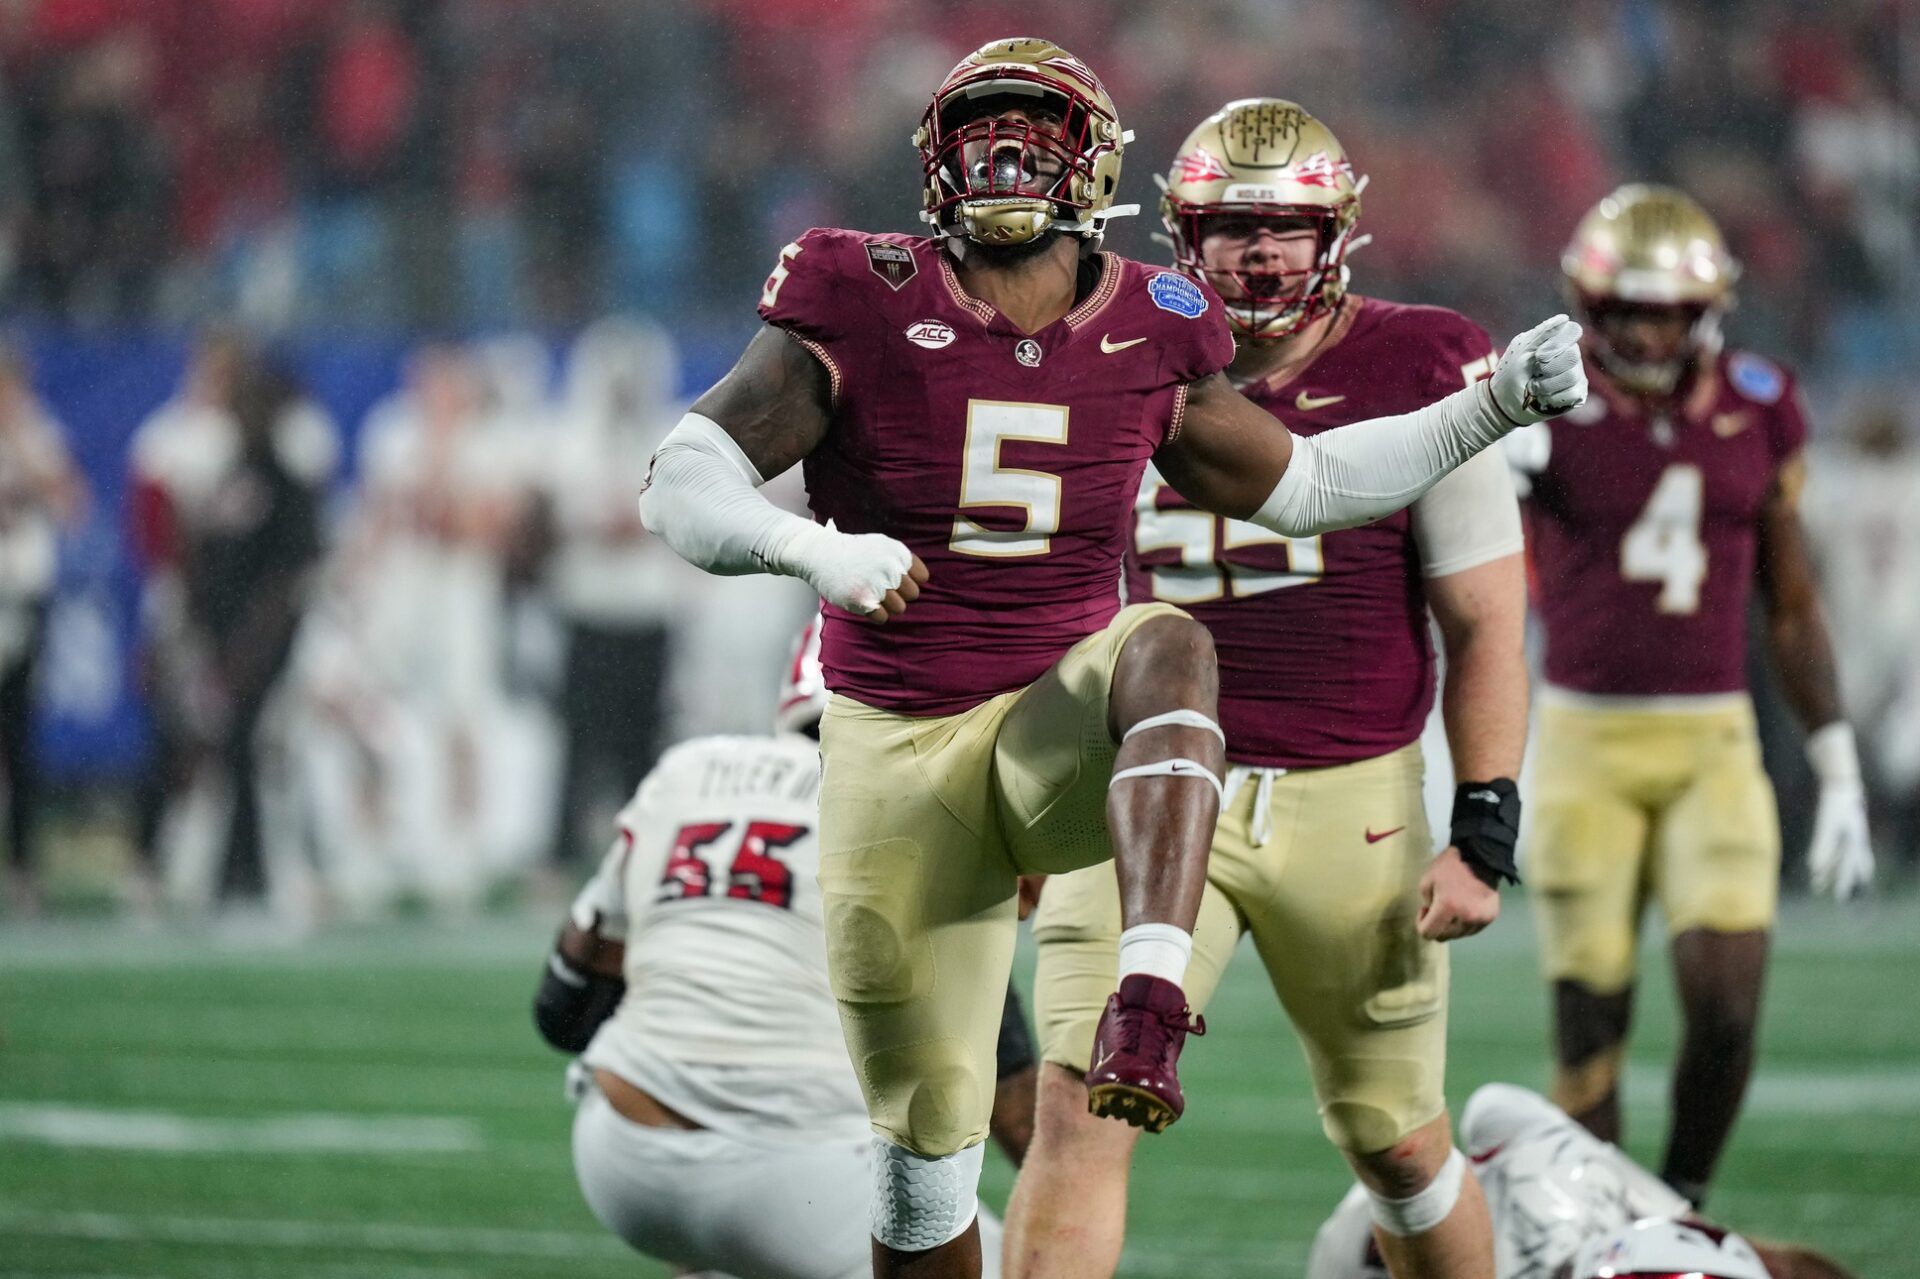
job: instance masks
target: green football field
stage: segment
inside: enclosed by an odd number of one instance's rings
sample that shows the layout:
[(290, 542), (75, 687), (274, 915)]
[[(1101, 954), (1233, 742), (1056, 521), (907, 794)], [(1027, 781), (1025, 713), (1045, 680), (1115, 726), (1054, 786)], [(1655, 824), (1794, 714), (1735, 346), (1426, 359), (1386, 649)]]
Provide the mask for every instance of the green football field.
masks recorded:
[[(106, 924), (0, 925), (0, 1278), (168, 1279), (660, 1275), (596, 1227), (571, 1183), (560, 1061), (533, 1037), (526, 1006), (549, 921), (530, 918), (464, 926), (399, 925), (288, 944), (259, 935), (135, 933)], [(1716, 1193), (1715, 1214), (1748, 1232), (1821, 1244), (1871, 1279), (1920, 1277), (1920, 902), (1899, 900), (1850, 909), (1796, 902), (1782, 925), (1757, 1082)], [(1314, 1227), (1346, 1187), (1341, 1165), (1320, 1137), (1297, 1048), (1244, 951), (1183, 1065), (1191, 1107), (1179, 1127), (1142, 1145), (1125, 1275), (1231, 1277), (1299, 1275)], [(1456, 1106), (1480, 1080), (1543, 1083), (1543, 999), (1533, 977), (1528, 924), (1516, 909), (1488, 936), (1457, 949), (1450, 1077)], [(1629, 1078), (1630, 1146), (1644, 1161), (1656, 1157), (1673, 1017), (1662, 968), (1651, 971)], [(1003, 1200), (1011, 1173), (993, 1157), (986, 1193)]]

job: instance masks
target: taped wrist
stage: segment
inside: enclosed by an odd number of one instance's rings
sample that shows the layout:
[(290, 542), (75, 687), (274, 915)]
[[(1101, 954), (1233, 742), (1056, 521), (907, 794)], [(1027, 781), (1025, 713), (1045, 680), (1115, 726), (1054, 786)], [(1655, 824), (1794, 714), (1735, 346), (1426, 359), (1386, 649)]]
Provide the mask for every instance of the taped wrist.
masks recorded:
[(1498, 888), (1504, 882), (1520, 883), (1515, 854), (1522, 806), (1516, 784), (1511, 779), (1501, 778), (1485, 782), (1463, 782), (1457, 787), (1452, 810), (1450, 840), (1472, 872), (1490, 887)]
[(573, 1055), (584, 1051), (598, 1029), (616, 1010), (626, 990), (625, 979), (578, 969), (557, 952), (550, 953), (534, 1000), (534, 1021), (541, 1036), (556, 1049)]

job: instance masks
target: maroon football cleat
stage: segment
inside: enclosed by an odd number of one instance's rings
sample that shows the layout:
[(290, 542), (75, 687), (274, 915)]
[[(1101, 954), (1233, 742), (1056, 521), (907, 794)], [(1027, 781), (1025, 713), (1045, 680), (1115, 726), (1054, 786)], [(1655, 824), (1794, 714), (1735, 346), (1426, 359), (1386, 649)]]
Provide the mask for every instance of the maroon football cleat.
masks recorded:
[(1191, 1017), (1183, 990), (1174, 983), (1150, 975), (1136, 974), (1124, 977), (1117, 992), (1111, 995), (1095, 1034), (1091, 1067), (1085, 1077), (1089, 1093), (1089, 1111), (1098, 1116), (1117, 1118), (1149, 1132), (1160, 1132), (1180, 1117), (1185, 1105), (1177, 1074), (1177, 1061), (1187, 1034), (1205, 1034), (1204, 1018)]

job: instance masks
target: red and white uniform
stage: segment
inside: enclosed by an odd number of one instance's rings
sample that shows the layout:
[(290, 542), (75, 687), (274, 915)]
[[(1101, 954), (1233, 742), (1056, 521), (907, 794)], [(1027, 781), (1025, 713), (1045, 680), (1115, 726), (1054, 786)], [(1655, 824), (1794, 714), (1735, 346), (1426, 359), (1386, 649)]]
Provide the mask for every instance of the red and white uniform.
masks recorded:
[(1178, 431), (1188, 384), (1224, 368), (1234, 353), (1223, 308), (1213, 293), (1181, 275), (1102, 252), (1087, 259), (1085, 296), (1065, 317), (1030, 336), (963, 291), (940, 241), (816, 228), (789, 246), (763, 294), (760, 315), (803, 341), (830, 370), (835, 398), (834, 428), (804, 463), (813, 515), (847, 533), (882, 533), (900, 540), (926, 562), (931, 578), (910, 610), (879, 628), (827, 607), (823, 655), (829, 688), (872, 707), (914, 715), (950, 715), (1034, 682), (1080, 640), (1104, 627), (1121, 605), (1116, 587), (1129, 534), (1130, 501), (1153, 452)]
[[(583, 1053), (582, 1063), (628, 1080), (700, 1129), (648, 1128), (625, 1121), (594, 1088), (585, 1085), (573, 1131), (574, 1163), (584, 1196), (601, 1221), (640, 1251), (694, 1270), (785, 1279), (861, 1279), (870, 1273), (871, 1142), (865, 1105), (847, 1054), (827, 976), (816, 837), (820, 766), (817, 744), (795, 732), (771, 737), (708, 737), (683, 743), (665, 754), (622, 813), (614, 846), (573, 907), (574, 922), (625, 943), (626, 996)], [(987, 1279), (998, 1274), (999, 1223), (981, 1207)]]
[[(1614, 1145), (1602, 1142), (1537, 1093), (1510, 1084), (1487, 1084), (1469, 1099), (1459, 1125), (1459, 1144), (1470, 1159), (1487, 1198), (1495, 1239), (1495, 1279), (1550, 1279), (1586, 1240), (1648, 1217), (1678, 1216), (1691, 1210), (1687, 1202)], [(1357, 1185), (1318, 1231), (1308, 1262), (1306, 1279), (1383, 1279), (1387, 1272), (1374, 1245), (1368, 1197)]]
[(709, 737), (680, 744), (664, 755), (620, 815), (617, 841), (574, 907), (575, 922), (624, 943), (628, 995), (588, 1048), (582, 1060), (627, 1079), (706, 1128), (734, 1134), (865, 1141), (867, 1113), (846, 1055), (826, 971), (816, 837), (820, 769), (817, 744), (798, 733), (773, 737)]

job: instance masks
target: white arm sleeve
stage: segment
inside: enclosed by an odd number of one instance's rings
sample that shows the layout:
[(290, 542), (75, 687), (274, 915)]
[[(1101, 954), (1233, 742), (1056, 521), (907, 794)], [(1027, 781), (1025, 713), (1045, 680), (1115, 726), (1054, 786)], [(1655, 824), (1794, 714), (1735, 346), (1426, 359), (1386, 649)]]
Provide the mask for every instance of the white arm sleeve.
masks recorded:
[(1504, 416), (1493, 401), (1489, 381), (1481, 380), (1415, 412), (1357, 422), (1311, 437), (1296, 437), (1289, 467), (1251, 522), (1289, 537), (1306, 537), (1360, 525), (1398, 511), (1433, 487), (1442, 477), (1519, 425)]
[(1441, 480), (1411, 506), (1412, 528), (1426, 578), (1442, 577), (1521, 552), (1524, 546), (1519, 507), (1507, 466), (1499, 449), (1490, 449), (1470, 459)]
[(783, 557), (794, 541), (816, 527), (808, 520), (778, 508), (755, 491), (765, 481), (738, 445), (715, 421), (689, 412), (665, 438), (654, 455), (648, 479), (638, 504), (643, 524), (691, 564), (717, 574), (734, 575), (760, 572), (791, 573)]

